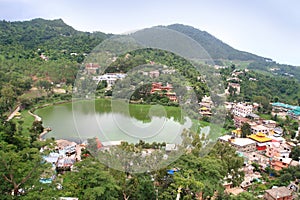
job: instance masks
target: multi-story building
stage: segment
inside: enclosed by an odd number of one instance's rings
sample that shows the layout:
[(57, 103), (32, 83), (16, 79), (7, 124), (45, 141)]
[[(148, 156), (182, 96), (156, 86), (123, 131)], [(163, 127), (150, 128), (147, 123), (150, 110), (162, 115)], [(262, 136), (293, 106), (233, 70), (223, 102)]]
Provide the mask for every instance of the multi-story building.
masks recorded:
[(279, 143), (281, 142), (269, 142), (266, 147), (266, 156), (267, 156), (271, 158), (276, 157), (288, 158), (291, 152), (291, 148), (286, 144), (285, 143), (281, 144)]
[(264, 134), (260, 132), (259, 133), (253, 134), (249, 135), (251, 136), (246, 136), (249, 138), (255, 141), (256, 143), (256, 148), (258, 151), (262, 151), (266, 150), (268, 142), (272, 141), (272, 139), (268, 137)]
[(232, 111), (232, 113), (236, 116), (245, 117), (251, 113), (253, 112), (253, 107), (252, 105), (248, 105), (243, 103), (238, 103), (234, 105)]
[(150, 93), (151, 94), (157, 93), (159, 94), (163, 94), (167, 96), (171, 101), (175, 102), (177, 101), (177, 97), (175, 92), (171, 91), (173, 90), (173, 86), (172, 85), (167, 83), (164, 87), (161, 82), (154, 82), (153, 84), (152, 82), (152, 87)]
[(270, 129), (267, 127), (263, 125), (255, 125), (251, 126), (251, 133), (253, 134), (262, 133), (267, 135), (268, 134)]

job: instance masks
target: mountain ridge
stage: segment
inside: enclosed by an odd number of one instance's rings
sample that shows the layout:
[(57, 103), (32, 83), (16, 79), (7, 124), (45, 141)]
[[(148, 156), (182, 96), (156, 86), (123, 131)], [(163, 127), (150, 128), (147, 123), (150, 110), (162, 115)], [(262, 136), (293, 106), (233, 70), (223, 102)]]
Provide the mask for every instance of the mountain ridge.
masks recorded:
[[(76, 60), (80, 64), (84, 59), (85, 55), (89, 53), (100, 43), (104, 40), (114, 35), (101, 32), (87, 32), (79, 31), (68, 25), (61, 19), (49, 20), (40, 18), (36, 18), (29, 21), (18, 21), (10, 22), (4, 20), (0, 21), (0, 57), (8, 59), (17, 57), (26, 58), (33, 56), (33, 52), (46, 53), (50, 58), (55, 60), (67, 55), (68, 59)], [(292, 76), (300, 81), (300, 67), (297, 67), (289, 65), (279, 64), (269, 58), (262, 57), (248, 52), (238, 50), (225, 43), (219, 39), (205, 31), (202, 31), (191, 26), (180, 24), (172, 24), (158, 27), (165, 27), (184, 34), (190, 37), (200, 44), (207, 52), (211, 57), (216, 65), (230, 65), (234, 63), (238, 66), (255, 70), (272, 75)], [(81, 56), (74, 57), (70, 57), (70, 55), (75, 53)]]
[(209, 33), (205, 31), (200, 30), (192, 26), (181, 24), (172, 24), (164, 27), (177, 31), (186, 35), (190, 37), (202, 45), (202, 46), (210, 55), (214, 60), (223, 59), (231, 60), (252, 61), (259, 61), (270, 60), (272, 59), (262, 57), (245, 51), (241, 51), (236, 49), (225, 43), (219, 39)]
[[(99, 42), (112, 35), (101, 32), (87, 32), (79, 31), (67, 24), (61, 19), (48, 20), (40, 18), (36, 18), (29, 21), (16, 21), (12, 22), (6, 21), (0, 21), (0, 45), (4, 45), (17, 44), (22, 46), (26, 49), (34, 48), (46, 44), (51, 43), (51, 40), (56, 37), (74, 37), (87, 36), (97, 40), (100, 38)], [(193, 39), (203, 46), (203, 47), (214, 60), (225, 60), (258, 61), (262, 61), (267, 59), (244, 51), (237, 50), (205, 31), (202, 31), (191, 26), (180, 24), (172, 24), (165, 27), (185, 34)], [(56, 45), (56, 49), (60, 47)], [(19, 37), (14, 37), (15, 35)]]

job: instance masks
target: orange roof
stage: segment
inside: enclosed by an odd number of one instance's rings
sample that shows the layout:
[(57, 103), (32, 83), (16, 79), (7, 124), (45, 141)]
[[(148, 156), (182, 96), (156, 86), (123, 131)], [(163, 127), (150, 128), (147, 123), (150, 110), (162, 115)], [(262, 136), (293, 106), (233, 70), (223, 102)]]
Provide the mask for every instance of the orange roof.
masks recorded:
[(247, 137), (261, 143), (272, 141), (272, 139), (267, 137), (266, 136), (266, 135), (260, 132), (256, 134), (252, 134), (249, 136)]

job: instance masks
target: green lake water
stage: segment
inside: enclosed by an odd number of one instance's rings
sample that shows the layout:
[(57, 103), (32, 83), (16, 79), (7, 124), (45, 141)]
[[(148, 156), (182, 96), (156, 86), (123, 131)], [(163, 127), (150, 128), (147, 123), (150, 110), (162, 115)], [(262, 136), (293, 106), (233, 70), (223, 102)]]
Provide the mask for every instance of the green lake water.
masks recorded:
[(83, 101), (50, 106), (36, 110), (35, 113), (42, 117), (44, 126), (53, 128), (45, 137), (47, 138), (52, 137), (56, 139), (66, 139), (76, 141), (83, 141), (89, 138), (98, 137), (102, 141), (121, 141), (135, 142), (142, 140), (149, 142), (156, 142), (179, 143), (181, 140), (181, 133), (184, 128), (189, 128), (192, 126), (192, 122), (189, 117), (184, 117), (179, 107), (165, 107), (157, 105), (139, 105), (127, 104), (123, 102), (117, 102), (105, 99), (98, 99), (95, 101)]

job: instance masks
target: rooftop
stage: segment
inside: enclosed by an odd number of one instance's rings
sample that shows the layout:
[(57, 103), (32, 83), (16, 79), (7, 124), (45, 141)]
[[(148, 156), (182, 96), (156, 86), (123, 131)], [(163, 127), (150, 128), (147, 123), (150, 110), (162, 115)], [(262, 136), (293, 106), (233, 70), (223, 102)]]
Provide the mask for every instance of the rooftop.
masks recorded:
[(244, 146), (248, 145), (253, 144), (256, 142), (248, 138), (234, 138), (233, 140), (231, 135), (225, 135), (218, 138), (221, 140), (228, 141), (229, 141), (233, 144), (237, 145), (238, 146)]
[(247, 137), (258, 142), (262, 143), (272, 141), (272, 139), (267, 137), (266, 136), (266, 135), (260, 132), (256, 134), (252, 134), (249, 136)]
[(252, 126), (251, 129), (260, 130), (264, 130), (268, 129), (268, 128), (262, 125), (254, 125), (256, 126)]
[(235, 188), (230, 188), (226, 189), (226, 191), (227, 193), (235, 195), (235, 196), (243, 192), (245, 192), (245, 190), (239, 187), (233, 187)]
[(300, 109), (300, 106), (293, 106), (291, 105), (278, 102), (274, 102), (276, 103), (272, 103), (272, 106), (282, 107), (288, 109), (294, 110), (295, 109)]
[(283, 186), (281, 187), (275, 188), (267, 190), (266, 189), (266, 193), (267, 193), (271, 196), (277, 199), (277, 198), (281, 198), (292, 195), (292, 191), (287, 188), (288, 187)]

